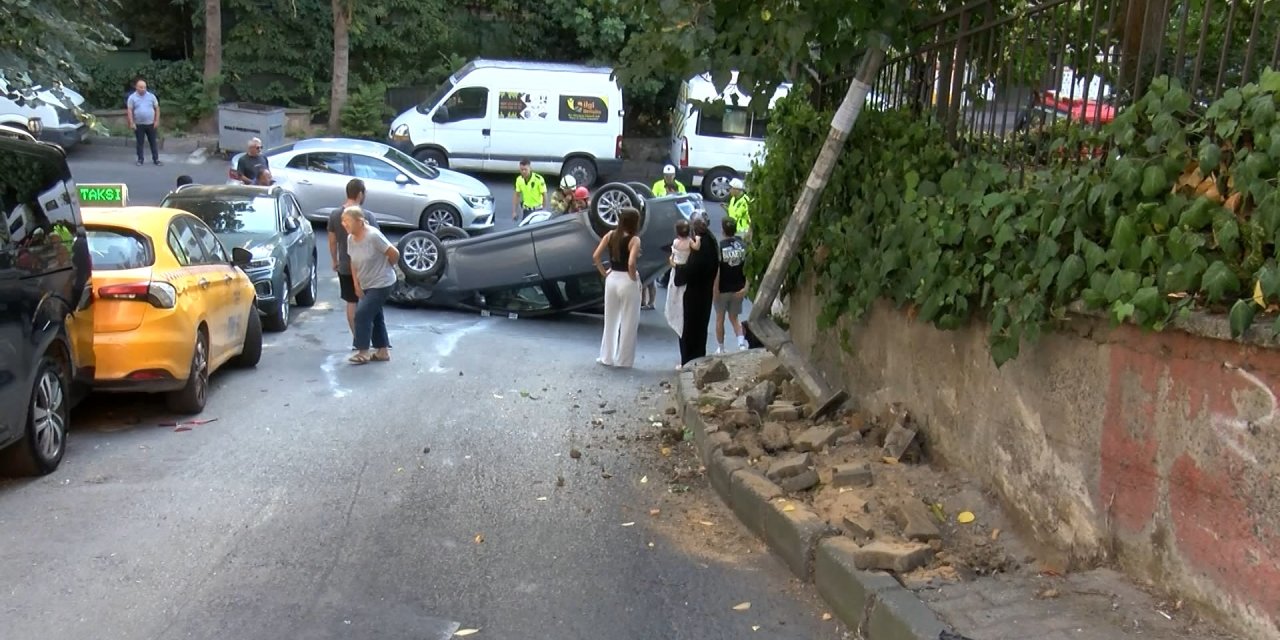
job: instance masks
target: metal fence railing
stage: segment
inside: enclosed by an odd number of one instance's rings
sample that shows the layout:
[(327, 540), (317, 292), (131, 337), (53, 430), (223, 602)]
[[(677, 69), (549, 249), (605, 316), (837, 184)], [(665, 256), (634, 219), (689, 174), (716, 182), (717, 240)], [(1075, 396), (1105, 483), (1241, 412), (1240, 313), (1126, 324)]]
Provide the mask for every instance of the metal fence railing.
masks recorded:
[(1100, 126), (1142, 94), (1153, 79), (1165, 74), (1178, 79), (1200, 106), (1207, 106), (1229, 88), (1259, 79), (1264, 69), (1280, 67), (1280, 3), (1275, 0), (1033, 0), (975, 0), (923, 23), (908, 51), (890, 57), (873, 87), (872, 103), (885, 108), (905, 107), (936, 112), (951, 140), (977, 136), (1007, 137), (1047, 121)]

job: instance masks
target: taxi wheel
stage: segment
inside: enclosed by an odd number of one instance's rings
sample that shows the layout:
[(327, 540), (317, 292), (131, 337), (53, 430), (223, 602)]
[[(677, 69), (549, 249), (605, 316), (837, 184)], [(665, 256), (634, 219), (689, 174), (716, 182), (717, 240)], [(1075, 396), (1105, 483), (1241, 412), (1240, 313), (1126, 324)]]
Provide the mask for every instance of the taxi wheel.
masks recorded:
[(249, 316), (246, 327), (246, 332), (241, 352), (234, 360), (235, 366), (247, 368), (255, 367), (259, 363), (262, 351), (263, 341), (263, 330), (261, 317), (257, 309), (254, 307), (249, 310)]
[(318, 297), (318, 286), (316, 260), (313, 254), (309, 270), (307, 286), (302, 291), (298, 293), (295, 301), (298, 306), (303, 307), (312, 307), (315, 303)]
[(291, 316), (290, 293), (292, 286), (290, 275), (287, 272), (284, 276), (284, 283), (280, 294), (277, 298), (277, 303), (274, 309), (268, 312), (267, 321), (267, 328), (272, 331), (279, 332), (285, 331), (288, 327)]
[(198, 331), (189, 374), (186, 385), (183, 389), (169, 393), (166, 399), (168, 407), (173, 412), (185, 414), (196, 414), (201, 412), (206, 405), (209, 378), (208, 339), (203, 326)]

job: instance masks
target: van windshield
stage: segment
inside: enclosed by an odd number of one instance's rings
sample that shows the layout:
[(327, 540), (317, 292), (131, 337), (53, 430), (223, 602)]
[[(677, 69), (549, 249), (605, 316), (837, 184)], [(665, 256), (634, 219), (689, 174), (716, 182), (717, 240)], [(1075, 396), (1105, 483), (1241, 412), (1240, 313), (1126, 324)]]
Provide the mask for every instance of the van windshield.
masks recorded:
[(417, 107), (418, 113), (427, 114), (440, 102), (448, 91), (454, 85), (454, 79), (451, 77), (447, 79), (421, 103)]

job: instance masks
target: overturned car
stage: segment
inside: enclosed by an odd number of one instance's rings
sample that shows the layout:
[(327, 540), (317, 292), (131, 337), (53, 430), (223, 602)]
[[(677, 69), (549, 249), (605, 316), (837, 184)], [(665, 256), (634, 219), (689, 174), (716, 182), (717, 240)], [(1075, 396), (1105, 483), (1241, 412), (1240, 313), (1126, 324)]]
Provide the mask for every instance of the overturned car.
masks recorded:
[(644, 186), (610, 182), (596, 191), (586, 211), (552, 216), (533, 214), (518, 228), (472, 237), (456, 227), (440, 228), (437, 233), (418, 231), (407, 233), (397, 245), (401, 255), (397, 270), (398, 280), (389, 301), (394, 305), (455, 308), (517, 317), (560, 314), (578, 311), (595, 312), (603, 308), (604, 286), (591, 258), (602, 236), (616, 226), (621, 208), (631, 206), (641, 211), (640, 234), (643, 249), (637, 267), (642, 282), (649, 282), (668, 268), (669, 249), (676, 222), (705, 212), (701, 195), (692, 194), (650, 198)]

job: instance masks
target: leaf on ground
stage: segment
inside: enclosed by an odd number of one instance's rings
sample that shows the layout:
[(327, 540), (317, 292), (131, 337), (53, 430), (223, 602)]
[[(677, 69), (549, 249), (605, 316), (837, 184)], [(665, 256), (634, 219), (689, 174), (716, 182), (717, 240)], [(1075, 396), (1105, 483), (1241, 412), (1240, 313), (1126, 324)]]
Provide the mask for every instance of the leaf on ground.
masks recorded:
[(482, 534), (477, 534), (474, 539), (475, 544), (480, 544), (484, 542), (484, 535)]
[(710, 526), (714, 526), (714, 523), (709, 521), (700, 521), (700, 524), (710, 527)]
[(745, 611), (751, 609), (751, 602), (743, 602), (734, 606), (732, 610), (739, 611)]
[(640, 481), (641, 484), (646, 484), (648, 481), (647, 475), (645, 476), (643, 476)]
[(828, 621), (832, 619), (832, 615), (829, 613), (823, 613), (821, 619), (824, 621)]
[(899, 463), (898, 458), (889, 456), (882, 457), (882, 463), (890, 465), (895, 465)]
[(548, 497), (544, 496), (540, 497), (539, 497), (535, 500), (540, 501), (547, 501), (548, 499)]
[(796, 508), (794, 504), (792, 504), (788, 503), (782, 507), (782, 511), (785, 512), (791, 512), (795, 510)]
[(633, 526), (636, 522), (626, 522), (621, 524), (621, 526), (625, 527), (629, 527)]
[(481, 629), (473, 628), (466, 629), (462, 629), (458, 631), (453, 635), (456, 637), (463, 637), (472, 635), (479, 632)]
[(655, 509), (649, 509), (649, 515), (653, 516), (657, 516), (661, 513), (660, 509), (653, 508)]

